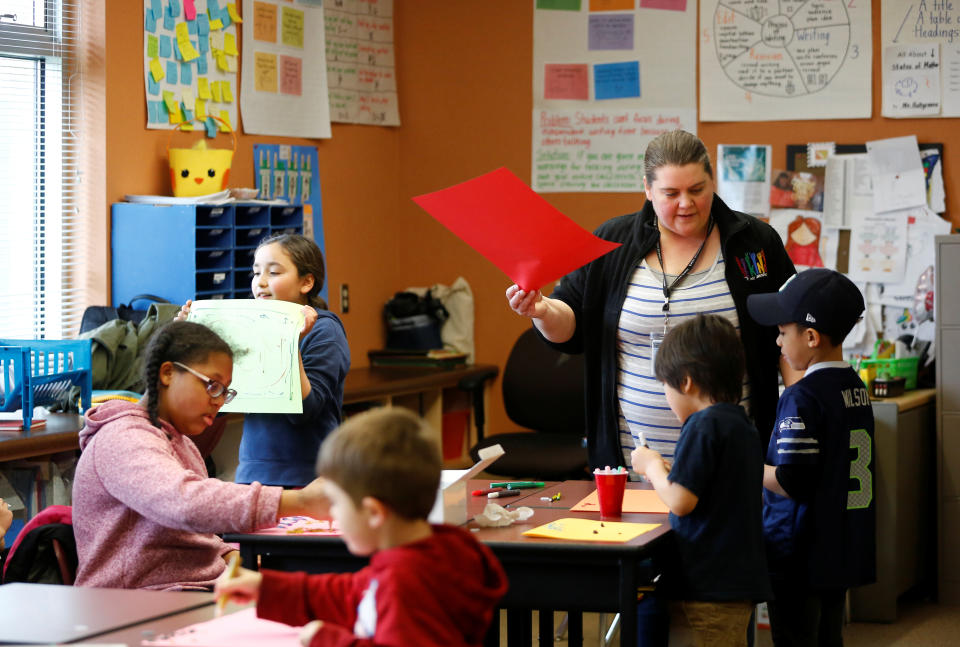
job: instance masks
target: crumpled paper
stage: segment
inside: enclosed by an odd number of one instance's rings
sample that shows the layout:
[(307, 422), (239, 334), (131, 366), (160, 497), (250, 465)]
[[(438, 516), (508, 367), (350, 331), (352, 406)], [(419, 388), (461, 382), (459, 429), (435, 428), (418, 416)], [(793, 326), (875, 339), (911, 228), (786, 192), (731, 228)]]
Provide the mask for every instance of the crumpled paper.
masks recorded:
[(532, 517), (534, 510), (528, 507), (521, 507), (509, 510), (499, 505), (492, 503), (488, 503), (485, 507), (482, 513), (474, 518), (477, 525), (484, 527), (501, 527), (508, 526), (517, 521), (523, 521)]

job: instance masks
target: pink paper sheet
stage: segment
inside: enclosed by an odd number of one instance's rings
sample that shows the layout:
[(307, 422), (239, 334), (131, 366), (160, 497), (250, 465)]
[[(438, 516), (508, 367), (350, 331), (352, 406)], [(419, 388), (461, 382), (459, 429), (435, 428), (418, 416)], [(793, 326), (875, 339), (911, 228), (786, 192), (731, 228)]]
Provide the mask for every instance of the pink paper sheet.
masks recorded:
[(165, 634), (151, 640), (144, 640), (141, 644), (147, 647), (180, 647), (184, 646), (201, 647), (300, 647), (299, 637), (300, 627), (292, 627), (285, 624), (257, 618), (255, 608), (251, 607), (240, 611), (207, 621), (184, 627), (170, 634)]
[(412, 198), (415, 202), (452, 232), (498, 267), (524, 290), (538, 289), (616, 248), (619, 244), (600, 239), (584, 229), (551, 205), (505, 167), (451, 187)]
[(325, 520), (317, 520), (313, 518), (305, 516), (290, 516), (281, 518), (277, 526), (258, 530), (250, 534), (269, 535), (292, 535), (296, 534), (313, 535), (340, 535), (341, 533), (338, 527), (333, 522)]

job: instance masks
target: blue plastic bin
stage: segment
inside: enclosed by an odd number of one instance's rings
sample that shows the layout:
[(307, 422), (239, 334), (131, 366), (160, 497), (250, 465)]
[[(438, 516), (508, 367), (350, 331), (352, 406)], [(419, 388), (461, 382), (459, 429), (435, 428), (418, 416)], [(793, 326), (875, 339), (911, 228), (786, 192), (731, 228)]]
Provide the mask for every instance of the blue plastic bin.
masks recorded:
[(0, 411), (7, 412), (22, 409), (24, 431), (30, 429), (34, 407), (51, 405), (59, 401), (70, 388), (80, 386), (80, 412), (84, 411), (91, 406), (92, 388), (91, 354), (92, 340), (73, 340), (65, 341), (0, 339)]

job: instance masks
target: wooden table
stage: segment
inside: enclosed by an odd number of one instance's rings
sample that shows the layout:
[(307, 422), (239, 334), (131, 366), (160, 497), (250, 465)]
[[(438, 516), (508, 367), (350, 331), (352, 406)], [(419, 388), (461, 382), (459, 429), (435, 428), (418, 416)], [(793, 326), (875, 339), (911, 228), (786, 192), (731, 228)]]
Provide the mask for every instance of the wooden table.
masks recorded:
[(52, 454), (64, 451), (75, 450), (79, 448), (78, 439), (79, 431), (83, 425), (82, 417), (75, 414), (47, 414), (46, 419), (46, 426), (42, 429), (25, 432), (18, 431), (14, 432), (6, 431), (0, 433), (0, 461), (6, 461)]
[[(499, 607), (508, 610), (508, 645), (529, 645), (532, 632), (529, 613), (537, 608), (543, 621), (540, 626), (541, 642), (547, 635), (552, 642), (552, 610), (571, 611), (571, 618), (579, 618), (579, 612), (619, 612), (621, 616), (621, 645), (634, 647), (636, 640), (638, 587), (649, 582), (653, 575), (649, 560), (670, 531), (666, 514), (624, 514), (622, 521), (660, 524), (660, 526), (626, 543), (582, 542), (523, 536), (523, 531), (562, 517), (598, 518), (598, 513), (570, 512), (569, 508), (594, 489), (591, 481), (570, 481), (531, 491), (526, 496), (509, 499), (509, 507), (537, 505), (532, 519), (503, 528), (478, 528), (472, 520), (466, 526), (497, 555), (509, 578), (510, 587)], [(267, 535), (228, 533), (225, 541), (239, 543), (244, 565), (260, 563), (261, 567), (287, 571), (298, 570), (314, 573), (355, 571), (367, 564), (368, 559), (350, 555), (339, 536)], [(467, 515), (476, 515), (487, 502), (486, 497), (470, 497)], [(558, 489), (564, 493), (559, 502), (540, 502), (539, 497), (554, 493)], [(499, 626), (495, 622), (486, 645), (499, 645)], [(468, 491), (488, 487), (490, 480), (474, 480), (467, 483)], [(571, 628), (570, 646), (578, 645), (582, 636)], [(635, 482), (630, 487), (650, 487)]]
[[(213, 599), (211, 593), (195, 592), (168, 592), (141, 590), (104, 589), (42, 584), (11, 583), (0, 587), (0, 643), (42, 644), (65, 643), (84, 641), (123, 628), (205, 607), (212, 609)], [(139, 645), (139, 640), (128, 644)]]

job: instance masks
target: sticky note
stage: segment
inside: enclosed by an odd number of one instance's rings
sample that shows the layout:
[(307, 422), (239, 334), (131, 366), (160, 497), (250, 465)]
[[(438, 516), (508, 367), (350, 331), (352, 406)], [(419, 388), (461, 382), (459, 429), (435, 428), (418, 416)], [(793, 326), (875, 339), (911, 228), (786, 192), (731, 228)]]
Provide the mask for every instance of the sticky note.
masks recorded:
[(302, 94), (302, 59), (298, 57), (280, 56), (280, 89), (281, 93), (299, 96)]
[(221, 93), (223, 97), (223, 101), (227, 103), (233, 102), (233, 98), (230, 81), (221, 81)]
[(221, 11), (218, 0), (207, 0), (207, 4), (208, 12), (213, 17), (217, 16)]
[(196, 20), (197, 28), (197, 32), (199, 36), (205, 36), (209, 34), (209, 21), (207, 15), (202, 13), (198, 15)]
[(180, 64), (180, 83), (186, 85), (192, 85), (192, 64), (188, 62), (185, 62)]
[[(193, 114), (192, 110), (187, 109), (186, 104), (182, 104), (181, 108), (184, 120), (188, 122), (193, 120)], [(187, 128), (186, 126), (182, 129), (186, 130)], [(192, 125), (191, 128), (192, 130)]]
[(162, 122), (167, 120), (168, 115), (168, 111), (165, 102), (161, 100), (161, 101), (156, 102), (157, 108), (158, 120)]
[(164, 78), (165, 76), (162, 66), (157, 58), (152, 58), (149, 65), (150, 66), (151, 76), (155, 82), (158, 82)]
[(230, 73), (236, 73), (238, 69), (238, 66), (237, 62), (238, 58), (237, 56), (225, 55), (226, 71)]
[[(198, 35), (198, 43), (197, 41), (198, 50), (202, 55), (207, 53), (209, 50), (209, 36), (205, 35)], [(203, 56), (201, 58), (205, 59), (207, 57)]]
[(188, 28), (188, 33), (193, 36), (196, 36), (198, 32), (197, 22), (194, 20), (187, 22)]
[(230, 33), (224, 33), (224, 50), (226, 54), (235, 56), (240, 54), (237, 47), (235, 34)]
[(598, 14), (589, 16), (588, 35), (588, 50), (632, 50), (634, 46), (634, 14)]
[(148, 117), (148, 123), (159, 123), (160, 120), (157, 107), (157, 103), (153, 101), (147, 101)]
[(209, 100), (212, 96), (209, 82), (207, 78), (200, 75), (197, 80), (198, 88), (198, 97), (205, 100)]
[(284, 6), (281, 10), (281, 39), (283, 44), (295, 47), (302, 48), (304, 40), (304, 12)]
[(154, 79), (153, 75), (151, 70), (151, 74), (147, 76), (148, 88), (148, 93), (151, 95), (159, 95), (160, 87), (158, 81)]
[(172, 91), (164, 90), (163, 93), (163, 101), (167, 109), (168, 113), (179, 111), (178, 104), (175, 97), (174, 93)]
[(180, 4), (179, 0), (169, 0), (168, 9), (170, 15), (175, 18), (180, 16)]
[(589, 9), (591, 12), (604, 11), (630, 11), (635, 9), (635, 0), (589, 0)]
[(277, 22), (277, 6), (264, 2), (254, 2), (253, 9), (253, 36), (255, 40), (266, 42), (276, 42)]
[[(175, 18), (167, 11), (163, 11), (163, 25), (165, 30), (172, 31), (175, 29)], [(171, 119), (174, 117), (171, 115)]]
[(194, 130), (193, 124), (188, 122), (185, 120), (183, 124), (179, 128), (179, 130), (187, 132), (190, 132)]
[(183, 39), (178, 39), (179, 50), (182, 55), (182, 59), (189, 62), (199, 57), (199, 54), (190, 41), (188, 35), (185, 35)]
[(202, 99), (195, 99), (195, 114), (196, 118), (202, 121), (206, 118), (206, 102)]
[(159, 38), (159, 53), (160, 57), (167, 58), (171, 56), (172, 51), (171, 40), (170, 36), (166, 35), (161, 35)]
[(218, 128), (217, 123), (214, 119), (208, 116), (205, 121), (206, 130), (206, 134), (208, 138), (213, 138), (216, 136)]
[(166, 68), (166, 77), (168, 82), (172, 84), (176, 84), (178, 76), (178, 68), (179, 64), (175, 61), (167, 61)]
[(575, 11), (579, 12), (581, 9), (581, 0), (536, 0), (535, 8), (543, 10), (558, 10)]
[(213, 50), (217, 50), (221, 51), (224, 50), (224, 46), (225, 40), (223, 32), (212, 32), (210, 35), (210, 45)]
[(183, 60), (183, 56), (180, 49), (180, 45), (179, 41), (175, 40), (172, 45), (174, 57), (177, 61)]
[(229, 71), (227, 57), (223, 52), (218, 52), (216, 56), (218, 69), (225, 72)]
[(276, 93), (278, 90), (278, 81), (277, 54), (255, 51), (254, 54), (254, 86), (256, 91)]
[(213, 101), (218, 102), (222, 102), (222, 98), (221, 81), (213, 81), (210, 85)]
[(640, 0), (640, 8), (649, 9), (657, 9), (677, 11), (682, 12), (686, 10), (686, 0)]
[(160, 16), (163, 11), (162, 0), (151, 0), (151, 9), (155, 17), (156, 16)]
[(195, 95), (191, 89), (184, 89), (181, 93), (181, 98), (185, 109), (193, 109), (193, 105), (195, 100)]
[[(202, 56), (197, 59), (197, 74), (207, 74), (208, 69), (207, 56)], [(199, 44), (203, 44), (205, 41), (201, 40)]]
[(211, 30), (223, 30), (223, 22), (218, 18), (210, 18), (209, 25)]
[(544, 64), (544, 99), (566, 99), (589, 100), (589, 73), (587, 64), (548, 64)]
[(235, 3), (228, 3), (226, 7), (228, 14), (233, 21), (233, 22), (240, 23), (242, 22), (242, 20), (238, 13), (237, 8)]
[(159, 55), (159, 43), (157, 37), (151, 34), (147, 36), (147, 54), (148, 58), (157, 58)]
[(183, 0), (184, 17), (188, 21), (195, 21), (197, 13), (194, 0)]
[(157, 28), (157, 24), (156, 17), (153, 12), (153, 11), (149, 9), (145, 9), (145, 29), (147, 32), (154, 33)]
[(636, 97), (641, 97), (639, 61), (618, 63), (600, 64), (594, 64), (594, 70), (595, 100)]
[(232, 20), (226, 10), (221, 10), (218, 17), (222, 24), (222, 29), (226, 29), (232, 24)]
[(227, 110), (220, 110), (219, 116), (223, 123), (220, 124), (220, 130), (223, 132), (232, 132), (232, 126), (229, 113)]

